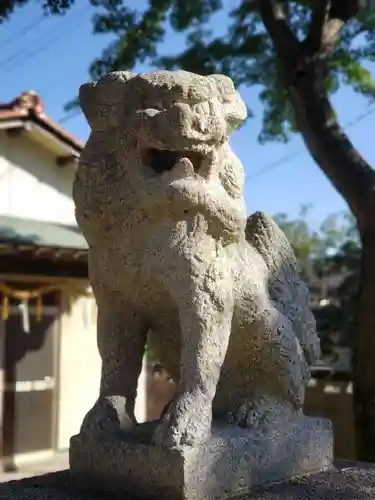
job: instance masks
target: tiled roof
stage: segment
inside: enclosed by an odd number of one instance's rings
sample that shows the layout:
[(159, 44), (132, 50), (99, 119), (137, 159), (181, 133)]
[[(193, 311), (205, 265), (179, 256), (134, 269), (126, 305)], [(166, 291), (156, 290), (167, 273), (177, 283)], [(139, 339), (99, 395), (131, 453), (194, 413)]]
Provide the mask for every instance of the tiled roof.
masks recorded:
[(47, 222), (36, 221), (0, 215), (0, 244), (29, 246), (36, 247), (69, 249), (87, 251), (87, 244), (77, 227)]
[(52, 119), (46, 115), (43, 104), (39, 95), (33, 91), (28, 91), (23, 93), (8, 103), (0, 103), (0, 123), (9, 122), (13, 120), (30, 121), (35, 123), (53, 134), (62, 141), (68, 144), (74, 148), (79, 152), (83, 149), (83, 143), (81, 142)]

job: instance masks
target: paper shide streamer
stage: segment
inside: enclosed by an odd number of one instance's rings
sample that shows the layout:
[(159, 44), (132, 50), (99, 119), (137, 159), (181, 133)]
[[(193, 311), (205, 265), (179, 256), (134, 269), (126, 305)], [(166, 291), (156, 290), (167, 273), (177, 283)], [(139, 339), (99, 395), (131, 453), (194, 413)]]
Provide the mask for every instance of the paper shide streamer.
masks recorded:
[[(10, 312), (10, 298), (19, 301), (18, 307), (20, 315), (23, 330), (26, 334), (30, 332), (30, 312), (29, 308), (30, 300), (35, 300), (35, 313), (36, 321), (41, 321), (43, 316), (43, 296), (53, 292), (65, 292), (68, 297), (68, 312), (71, 313), (74, 298), (81, 296), (92, 298), (93, 294), (90, 292), (80, 290), (72, 287), (71, 283), (64, 283), (44, 286), (36, 289), (28, 290), (22, 290), (11, 287), (5, 283), (0, 283), (0, 293), (2, 293), (2, 320), (8, 320)], [(85, 325), (87, 321), (87, 308), (86, 306), (84, 311), (85, 321)]]

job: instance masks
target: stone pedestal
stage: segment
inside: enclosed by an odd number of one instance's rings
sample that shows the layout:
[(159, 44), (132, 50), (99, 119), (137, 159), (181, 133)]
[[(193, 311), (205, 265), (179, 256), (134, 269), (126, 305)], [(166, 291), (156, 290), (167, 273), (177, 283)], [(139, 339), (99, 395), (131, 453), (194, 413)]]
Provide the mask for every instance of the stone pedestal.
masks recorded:
[[(342, 499), (347, 500), (373, 500), (375, 496), (375, 469), (373, 464), (354, 463), (339, 464), (334, 468), (315, 474), (307, 474), (291, 481), (258, 491), (250, 495), (238, 496), (238, 500), (334, 500)], [(69, 471), (64, 471), (0, 484), (0, 498), (10, 500), (108, 500), (109, 496), (98, 491), (88, 494), (76, 489), (70, 477)], [(132, 500), (133, 494), (126, 495), (122, 494), (118, 498), (122, 500)]]
[[(349, 500), (373, 500), (375, 496), (375, 469), (373, 464), (354, 463), (338, 464), (338, 468), (334, 468), (315, 474), (307, 474), (293, 480), (264, 489), (259, 490), (253, 494), (240, 496), (237, 500), (336, 500), (340, 499)], [(68, 471), (64, 471), (0, 484), (0, 498), (10, 500), (108, 500), (108, 498), (117, 498), (96, 491), (89, 494), (79, 491), (75, 487)], [(122, 500), (132, 500), (133, 494), (126, 495), (122, 494), (118, 498)]]
[(263, 434), (232, 426), (214, 427), (211, 437), (199, 447), (171, 451), (161, 450), (148, 443), (153, 429), (149, 423), (140, 425), (136, 435), (132, 436), (107, 435), (101, 439), (91, 439), (78, 435), (71, 439), (70, 455), (71, 479), (78, 488), (92, 488), (105, 494), (128, 493), (132, 498), (174, 500), (215, 500), (231, 496), (249, 493), (255, 488), (281, 482), (299, 475), (324, 470), (332, 466), (332, 435), (331, 424), (326, 420), (302, 416), (285, 426)]

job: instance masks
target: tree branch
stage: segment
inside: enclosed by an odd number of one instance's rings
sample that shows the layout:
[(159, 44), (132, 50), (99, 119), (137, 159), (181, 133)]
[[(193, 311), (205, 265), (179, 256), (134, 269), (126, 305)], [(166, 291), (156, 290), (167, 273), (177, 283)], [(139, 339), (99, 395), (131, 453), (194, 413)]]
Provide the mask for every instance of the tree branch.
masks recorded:
[(353, 145), (340, 126), (327, 96), (317, 91), (313, 81), (305, 81), (304, 85), (289, 89), (289, 97), (295, 113), (297, 124), (307, 147), (317, 163), (336, 189), (345, 199), (356, 218), (360, 228), (363, 229), (373, 213), (375, 182), (375, 172)]
[(264, 25), (269, 35), (273, 42), (276, 51), (284, 63), (292, 58), (295, 63), (298, 59), (300, 50), (300, 46), (299, 42), (288, 25), (285, 11), (282, 0), (259, 0), (259, 11)]
[(329, 13), (331, 4), (331, 0), (321, 0), (316, 2), (316, 6), (312, 9), (312, 17), (309, 28), (307, 37), (304, 43), (311, 55), (320, 51), (322, 44), (322, 39), (326, 24), (329, 19)]
[(346, 22), (358, 14), (359, 10), (366, 5), (366, 0), (317, 0), (312, 10), (312, 20), (310, 24), (308, 35), (304, 43), (308, 53), (312, 57), (327, 58), (333, 51), (339, 40), (342, 29)]
[(349, 19), (357, 14), (365, 0), (315, 0), (313, 7), (313, 15), (308, 35), (305, 42), (300, 43), (288, 25), (284, 7), (284, 0), (259, 0), (259, 10), (263, 23), (273, 43), (281, 69), (282, 78), (295, 114), (297, 125), (312, 156), (336, 189), (348, 203), (362, 230), (368, 221), (369, 214), (374, 208), (375, 172), (355, 148), (338, 123), (328, 98), (324, 84), (325, 76), (325, 63), (339, 40), (342, 28)]
[(345, 23), (358, 14), (361, 9), (367, 7), (367, 0), (332, 0), (331, 3), (330, 14), (330, 18), (339, 20)]
[(324, 25), (321, 39), (320, 52), (319, 50), (321, 56), (327, 57), (331, 55), (337, 44), (339, 42), (341, 31), (345, 24), (345, 22), (340, 19), (336, 18), (330, 18)]

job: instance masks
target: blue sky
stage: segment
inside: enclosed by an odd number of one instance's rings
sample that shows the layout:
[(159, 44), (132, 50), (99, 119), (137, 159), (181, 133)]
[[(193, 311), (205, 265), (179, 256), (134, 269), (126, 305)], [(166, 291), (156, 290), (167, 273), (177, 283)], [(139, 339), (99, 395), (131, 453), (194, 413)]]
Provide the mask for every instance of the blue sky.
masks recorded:
[[(8, 22), (0, 26), (0, 60), (1, 74), (0, 101), (8, 101), (25, 90), (35, 89), (42, 97), (47, 113), (58, 121), (65, 116), (63, 105), (75, 96), (80, 85), (89, 79), (88, 68), (91, 61), (101, 53), (111, 39), (105, 35), (92, 35), (91, 16), (95, 10), (82, 0), (63, 17), (51, 17), (40, 20), (42, 13), (39, 2), (31, 0), (30, 4), (17, 10)], [(259, 209), (269, 213), (286, 212), (292, 217), (297, 215), (301, 204), (310, 203), (314, 206), (308, 219), (316, 228), (326, 215), (345, 210), (346, 206), (305, 150), (301, 140), (296, 136), (287, 144), (269, 143), (265, 145), (258, 144), (257, 138), (260, 128), (262, 109), (254, 89), (245, 89), (240, 92), (255, 115), (247, 124), (234, 134), (232, 141), (233, 148), (242, 161), (246, 171), (246, 200), (249, 213)], [(375, 112), (358, 121), (347, 129), (350, 138), (361, 153), (371, 164), (375, 166)], [(345, 87), (334, 98), (334, 103), (342, 124), (348, 124), (369, 111), (368, 102)], [(88, 137), (89, 128), (81, 115), (65, 122), (63, 126), (83, 141)], [(181, 40), (171, 33), (165, 40), (163, 51), (172, 52), (181, 45)], [(219, 27), (225, 29), (223, 22)], [(142, 5), (142, 0), (136, 5)]]

